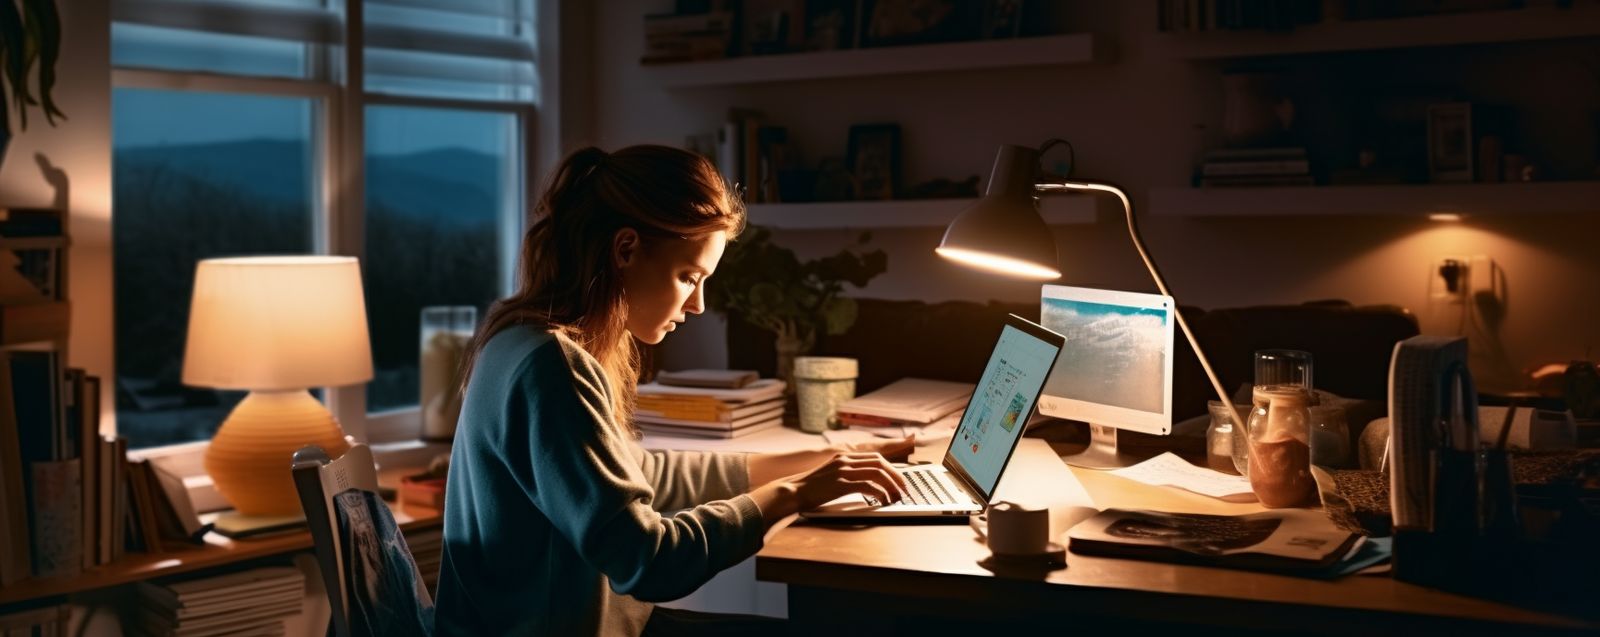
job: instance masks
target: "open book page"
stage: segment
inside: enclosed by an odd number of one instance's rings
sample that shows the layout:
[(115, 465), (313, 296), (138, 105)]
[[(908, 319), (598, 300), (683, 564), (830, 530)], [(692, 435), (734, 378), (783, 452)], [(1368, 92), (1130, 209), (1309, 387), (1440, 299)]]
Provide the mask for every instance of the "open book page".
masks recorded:
[(1175, 487), (1230, 502), (1250, 502), (1256, 499), (1248, 479), (1242, 476), (1236, 476), (1193, 465), (1171, 452), (1167, 452), (1135, 465), (1108, 472), (1115, 475), (1149, 485)]

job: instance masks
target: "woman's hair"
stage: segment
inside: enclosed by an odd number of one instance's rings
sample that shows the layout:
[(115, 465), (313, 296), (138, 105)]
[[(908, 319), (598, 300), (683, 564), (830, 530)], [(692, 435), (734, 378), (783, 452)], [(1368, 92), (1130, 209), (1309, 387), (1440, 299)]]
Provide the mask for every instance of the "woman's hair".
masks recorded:
[(744, 205), (711, 163), (695, 153), (664, 146), (638, 144), (609, 153), (593, 146), (571, 153), (556, 169), (534, 212), (534, 219), (524, 235), (517, 272), (517, 291), (492, 305), (479, 327), (464, 365), (463, 388), (477, 356), (497, 332), (516, 324), (545, 325), (566, 335), (596, 358), (606, 373), (614, 412), (620, 422), (629, 427), (639, 371), (639, 356), (633, 337), (626, 331), (627, 309), (620, 272), (613, 256), (614, 236), (622, 228), (632, 228), (641, 236), (642, 250), (662, 239), (690, 239), (725, 230), (731, 240), (744, 229)]

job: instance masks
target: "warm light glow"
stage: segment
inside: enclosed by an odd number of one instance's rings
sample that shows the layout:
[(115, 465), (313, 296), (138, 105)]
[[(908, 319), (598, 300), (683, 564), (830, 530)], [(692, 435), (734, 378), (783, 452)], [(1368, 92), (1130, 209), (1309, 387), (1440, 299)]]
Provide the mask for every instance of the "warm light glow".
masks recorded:
[(986, 252), (950, 247), (938, 247), (935, 252), (945, 258), (967, 266), (997, 274), (1034, 280), (1054, 280), (1060, 278), (1061, 274), (1057, 269), (1032, 262)]
[(1444, 222), (1458, 222), (1463, 220), (1464, 215), (1458, 213), (1437, 212), (1428, 214), (1428, 218), (1433, 221)]

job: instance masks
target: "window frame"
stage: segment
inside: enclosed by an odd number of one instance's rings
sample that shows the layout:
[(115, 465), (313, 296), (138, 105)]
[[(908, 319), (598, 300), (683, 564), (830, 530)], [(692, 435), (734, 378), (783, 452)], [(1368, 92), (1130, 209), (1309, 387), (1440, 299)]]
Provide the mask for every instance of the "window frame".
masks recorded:
[[(511, 203), (501, 216), (498, 272), (502, 295), (511, 292), (520, 241), (534, 194), (533, 167), (539, 152), (537, 130), (541, 113), (536, 103), (418, 96), (366, 91), (362, 0), (330, 0), (329, 4), (344, 6), (344, 46), (310, 44), (305, 79), (267, 77), (136, 67), (112, 67), (112, 89), (123, 88), (222, 93), (308, 98), (313, 102), (312, 129), (316, 183), (313, 197), (312, 246), (315, 253), (354, 256), (365, 261), (366, 188), (338, 189), (335, 184), (365, 184), (365, 112), (368, 106), (397, 106), (508, 114), (514, 117), (519, 142), (512, 171), (519, 179), (506, 181), (509, 192), (499, 193)], [(366, 383), (351, 386), (323, 388), (326, 404), (349, 436), (372, 445), (380, 462), (390, 466), (418, 466), (449, 446), (420, 440), (421, 414), (419, 406), (368, 413), (366, 407)], [(202, 459), (209, 439), (135, 450), (134, 457), (154, 459), (185, 477), (204, 475)], [(334, 73), (333, 56), (343, 57), (342, 72)], [(541, 58), (535, 55), (535, 69), (544, 69)]]

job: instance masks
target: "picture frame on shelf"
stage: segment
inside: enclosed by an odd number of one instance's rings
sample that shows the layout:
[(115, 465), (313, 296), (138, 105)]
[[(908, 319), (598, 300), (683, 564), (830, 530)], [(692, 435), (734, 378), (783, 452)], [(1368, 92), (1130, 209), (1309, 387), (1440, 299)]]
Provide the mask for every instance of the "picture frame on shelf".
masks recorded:
[(977, 35), (977, 15), (982, 7), (981, 0), (862, 0), (861, 18), (862, 26), (861, 44), (862, 48), (950, 42), (975, 39)]
[(1015, 38), (1020, 35), (1025, 0), (983, 0), (983, 10), (979, 35), (981, 39), (1002, 39)]
[(900, 127), (896, 124), (860, 124), (851, 127), (849, 133), (847, 162), (855, 187), (855, 200), (889, 200), (894, 198), (897, 190), (900, 168)]
[(1426, 118), (1428, 168), (1430, 182), (1472, 182), (1474, 161), (1473, 155), (1472, 108), (1471, 103), (1455, 102), (1428, 105)]
[(739, 51), (741, 56), (771, 55), (795, 52), (801, 49), (805, 35), (806, 8), (804, 0), (744, 0), (741, 6), (739, 19), (740, 37)]
[(859, 44), (861, 13), (861, 0), (807, 0), (805, 4), (804, 49), (811, 51), (826, 51), (858, 48)]

